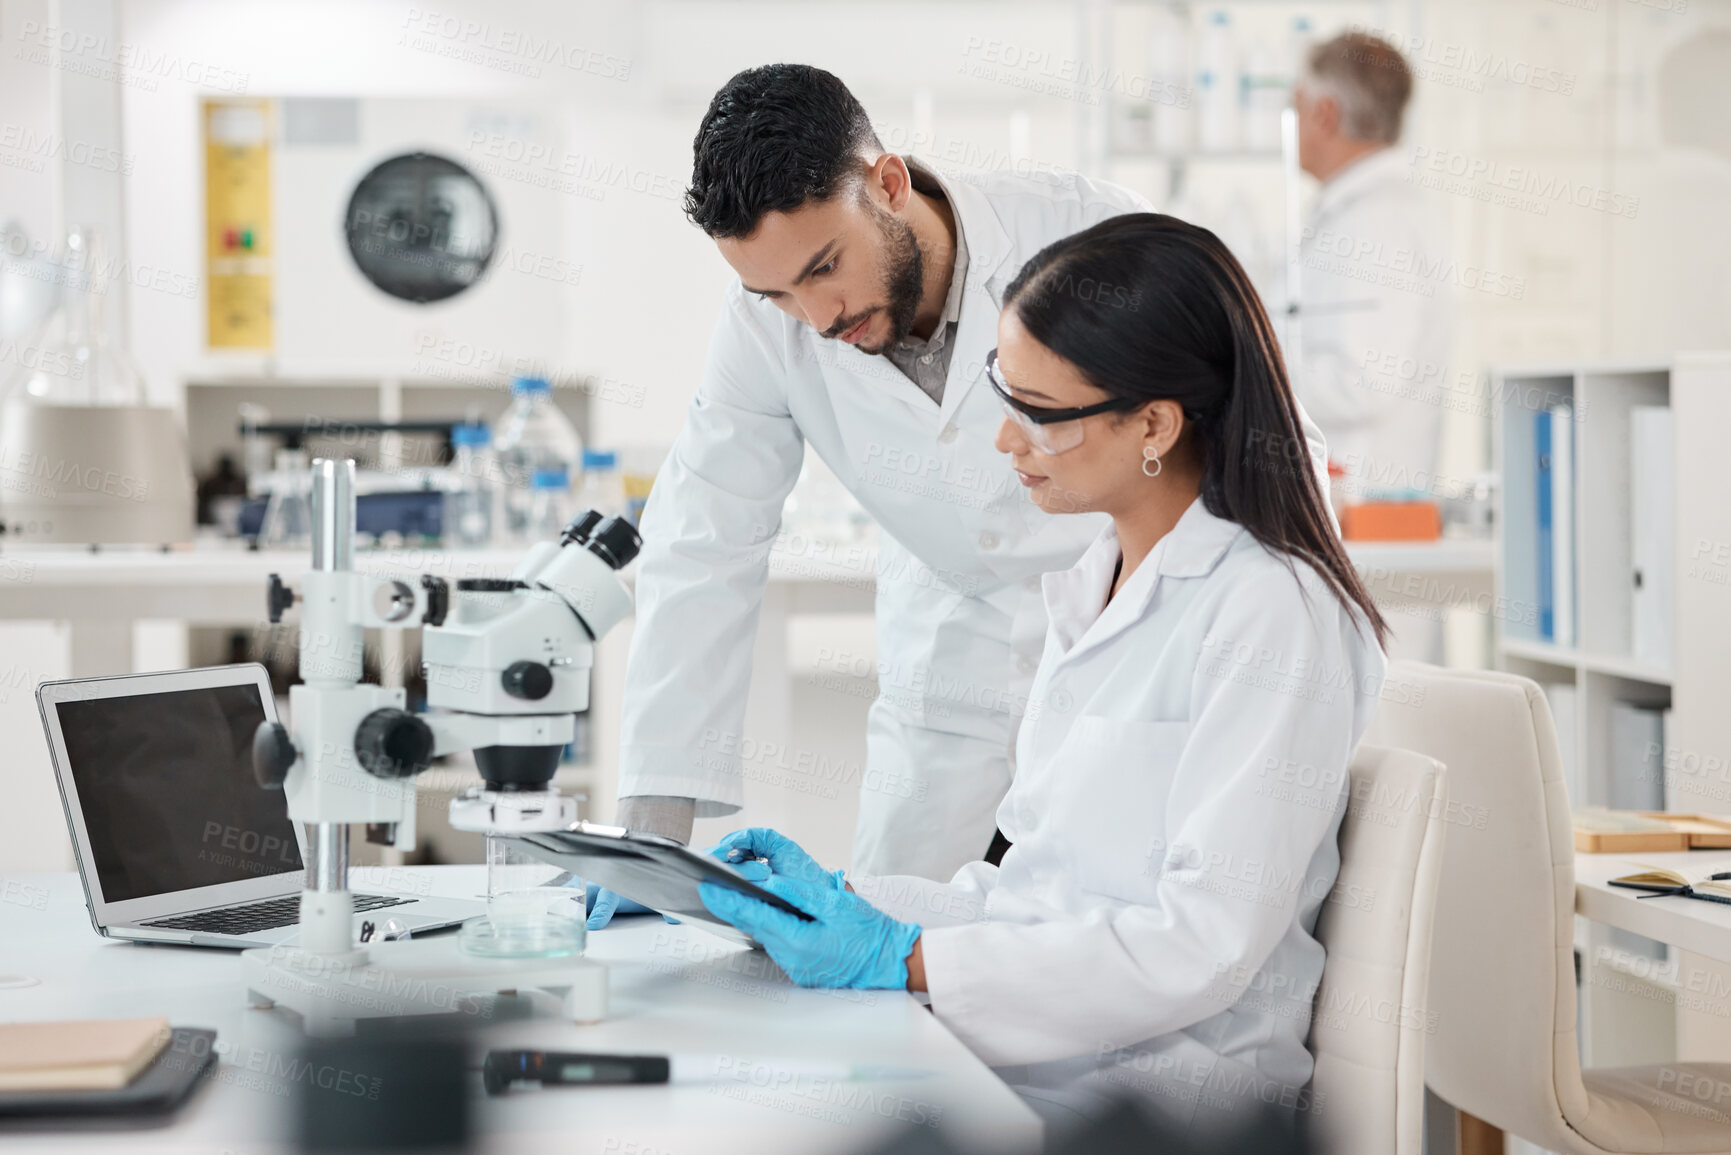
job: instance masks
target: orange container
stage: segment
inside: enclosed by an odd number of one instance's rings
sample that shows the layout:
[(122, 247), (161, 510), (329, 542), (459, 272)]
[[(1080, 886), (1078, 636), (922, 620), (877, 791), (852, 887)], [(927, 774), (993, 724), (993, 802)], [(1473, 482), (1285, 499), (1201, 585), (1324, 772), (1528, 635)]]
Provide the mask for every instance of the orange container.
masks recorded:
[(1371, 502), (1346, 506), (1341, 517), (1342, 536), (1345, 540), (1362, 541), (1433, 541), (1441, 537), (1441, 520), (1439, 507), (1433, 502), (1414, 501), (1410, 502)]

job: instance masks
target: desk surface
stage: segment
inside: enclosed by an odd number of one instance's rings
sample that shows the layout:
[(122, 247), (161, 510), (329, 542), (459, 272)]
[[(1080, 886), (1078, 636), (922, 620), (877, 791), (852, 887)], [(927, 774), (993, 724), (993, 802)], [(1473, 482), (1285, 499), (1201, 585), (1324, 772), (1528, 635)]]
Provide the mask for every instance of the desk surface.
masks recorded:
[[(799, 1076), (784, 1090), (761, 1089), (747, 1082), (531, 1092), (488, 1101), (474, 1078), (484, 1151), (633, 1152), (661, 1155), (763, 1155), (866, 1151), (892, 1134), (897, 1120), (930, 1119), (952, 1145), (972, 1150), (1013, 1152), (1037, 1147), (1042, 1128), (1036, 1115), (914, 999), (901, 992), (806, 991), (795, 987), (762, 957), (693, 929), (637, 917), (590, 936), (589, 956), (610, 964), (610, 1017), (585, 1028), (545, 1015), (487, 1029), (491, 1045), (733, 1057), (739, 1069), (791, 1072), (792, 1063), (858, 1063), (930, 1072), (919, 1080), (836, 1084)], [(214, 1027), (222, 1044), (221, 1065), (169, 1129), (102, 1134), (0, 1133), (0, 1147), (11, 1152), (148, 1151), (251, 1155), (284, 1149), (285, 1065), (294, 1056), (300, 1032), (274, 1012), (245, 1010), (239, 956), (225, 951), (139, 946), (102, 940), (89, 924), (76, 874), (41, 874), (0, 880), (0, 975), (30, 975), (37, 985), (0, 990), (0, 1021), (166, 1015), (177, 1025)], [(483, 885), (480, 867), (403, 868), (404, 890), (472, 897)]]
[(1731, 851), (1700, 850), (1683, 852), (1635, 854), (1576, 854), (1576, 913), (1593, 920), (1646, 936), (1719, 961), (1731, 962), (1731, 906), (1683, 897), (1665, 896), (1640, 899), (1641, 891), (1608, 886), (1610, 879), (1638, 872), (1642, 863), (1673, 869), (1692, 877), (1721, 870), (1731, 870)]

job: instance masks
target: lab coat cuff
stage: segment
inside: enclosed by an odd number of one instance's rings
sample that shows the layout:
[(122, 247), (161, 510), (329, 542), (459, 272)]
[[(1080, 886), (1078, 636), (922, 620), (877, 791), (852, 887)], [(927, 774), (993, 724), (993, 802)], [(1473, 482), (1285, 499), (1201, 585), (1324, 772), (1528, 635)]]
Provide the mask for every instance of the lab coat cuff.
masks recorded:
[(622, 766), (618, 791), (618, 797), (656, 795), (695, 799), (695, 818), (723, 817), (740, 809), (744, 801), (744, 788), (739, 764), (735, 761), (730, 775), (725, 765), (694, 772), (687, 755), (681, 751), (664, 748), (651, 749), (623, 747), (621, 751)]
[(942, 1017), (965, 1021), (987, 1009), (973, 1005), (981, 988), (990, 985), (969, 981), (968, 958), (978, 956), (970, 939), (978, 928), (972, 927), (925, 928), (921, 937), (921, 948), (927, 988), (933, 1012)]

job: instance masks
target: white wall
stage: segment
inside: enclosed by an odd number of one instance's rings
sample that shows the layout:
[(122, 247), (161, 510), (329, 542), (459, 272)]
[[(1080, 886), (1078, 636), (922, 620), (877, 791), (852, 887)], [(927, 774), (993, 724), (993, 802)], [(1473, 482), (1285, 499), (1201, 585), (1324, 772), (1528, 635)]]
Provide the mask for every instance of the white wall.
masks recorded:
[[(44, 153), (59, 130), (57, 91), (50, 70), (11, 60), (0, 72), (0, 148), (7, 161), (0, 165), (0, 223), (14, 222), (23, 227), (34, 241), (49, 242), (62, 230), (60, 166)], [(0, 10), (0, 30), (9, 46), (23, 43), (23, 29), (32, 24), (40, 26), (50, 23), (50, 0), (21, 0)]]
[[(727, 270), (705, 238), (684, 220), (675, 195), (689, 175), (691, 137), (711, 93), (738, 69), (773, 59), (797, 59), (832, 67), (847, 79), (890, 134), (912, 132), (915, 89), (928, 89), (940, 114), (968, 130), (970, 146), (1008, 153), (1010, 113), (1028, 102), (1013, 91), (995, 91), (955, 75), (970, 37), (1005, 28), (1028, 43), (1065, 42), (1076, 26), (1066, 5), (891, 4), (860, 8), (848, 5), (665, 3), (571, 5), (542, 2), (443, 4), (441, 17), (485, 25), (484, 42), (521, 34), (587, 47), (629, 65), (625, 81), (545, 64), (537, 78), (424, 50), (474, 51), (493, 64), (521, 63), (512, 53), (479, 49), (454, 26), (415, 20), (412, 6), (384, 3), (283, 3), (278, 0), (128, 0), (123, 7), (126, 40), (183, 57), (220, 81), (202, 86), (171, 77), (124, 92), (127, 136), (136, 159), (128, 193), (133, 260), (200, 274), (202, 263), (202, 190), (196, 103), (243, 85), (246, 94), (505, 98), (543, 101), (565, 119), (568, 148), (591, 159), (654, 178), (651, 193), (611, 187), (602, 200), (570, 196), (565, 226), (570, 259), (585, 267), (564, 336), (568, 363), (642, 388), (642, 405), (597, 405), (597, 439), (621, 443), (670, 441), (695, 385)], [(158, 398), (176, 404), (180, 381), (254, 360), (213, 358), (203, 351), (203, 301), (145, 292), (134, 303), (134, 340)], [(1043, 143), (1071, 165), (1072, 109), (1035, 110)]]
[[(418, 7), (393, 3), (289, 3), (279, 0), (121, 0), (125, 40), (183, 61), (124, 88), (125, 129), (134, 167), (127, 187), (133, 261), (201, 274), (201, 195), (196, 100), (241, 86), (252, 95), (486, 96), (541, 101), (563, 118), (572, 152), (651, 177), (662, 194), (684, 187), (693, 129), (711, 92), (737, 69), (775, 59), (804, 60), (837, 70), (859, 93), (892, 146), (984, 165), (1008, 163), (1012, 115), (1026, 117), (1030, 162), (1067, 169), (1087, 156), (1088, 105), (1010, 83), (1039, 76), (1039, 67), (989, 81), (966, 73), (988, 43), (1049, 52), (1056, 63), (1096, 46), (1076, 4), (715, 2), (698, 0), (571, 4), (536, 1), (441, 4), (439, 25), (415, 18)], [(1231, 6), (1246, 21), (1311, 12), (1321, 36), (1354, 21), (1400, 36), (1421, 73), (1404, 149), (1424, 146), (1652, 202), (1647, 221), (1553, 203), (1543, 212), (1488, 202), (1486, 183), (1451, 197), (1458, 255), (1522, 279), (1521, 300), (1463, 292), (1457, 360), (1465, 370), (1513, 359), (1647, 352), (1655, 326), (1624, 320), (1654, 306), (1651, 285), (1636, 296), (1612, 276), (1616, 252), (1647, 251), (1636, 240), (1662, 210), (1655, 192), (1657, 62), (1671, 45), (1698, 28), (1731, 20), (1726, 0), (1675, 4), (1514, 4), (1472, 0), (1447, 4), (1345, 3)], [(602, 441), (668, 441), (695, 384), (726, 269), (705, 239), (683, 220), (675, 196), (611, 188), (604, 199), (568, 198), (567, 255), (585, 268), (562, 339), (571, 364), (642, 387), (642, 406), (600, 405), (594, 419)], [(202, 301), (139, 291), (133, 309), (135, 342), (159, 397), (176, 402), (179, 380), (221, 364), (202, 352)], [(522, 57), (475, 45), (523, 35), (594, 49), (623, 80), (543, 63), (537, 78), (506, 70)], [(1484, 464), (1477, 430), (1456, 418), (1449, 461), (1461, 473)], [(1100, 166), (1163, 203), (1163, 176), (1142, 165)], [(1570, 91), (1507, 79), (1553, 72)], [(1273, 174), (1251, 169), (1242, 179), (1266, 194)], [(1128, 35), (1114, 52), (1134, 65), (1139, 41)], [(1119, 5), (1119, 26), (1134, 31), (1135, 4)], [(1669, 284), (1675, 301), (1692, 300), (1691, 285)], [(485, 30), (465, 40), (464, 21)]]

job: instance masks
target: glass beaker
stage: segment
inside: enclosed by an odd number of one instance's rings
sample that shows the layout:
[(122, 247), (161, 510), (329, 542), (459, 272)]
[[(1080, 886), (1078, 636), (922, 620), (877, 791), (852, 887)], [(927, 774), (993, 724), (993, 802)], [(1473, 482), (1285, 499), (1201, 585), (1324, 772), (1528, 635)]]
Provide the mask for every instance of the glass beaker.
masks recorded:
[(557, 867), (523, 852), (514, 839), (490, 836), (486, 840), (488, 879), (487, 915), (468, 920), (461, 929), (462, 948), (469, 953), (493, 957), (548, 958), (582, 954), (586, 943), (585, 885)]

